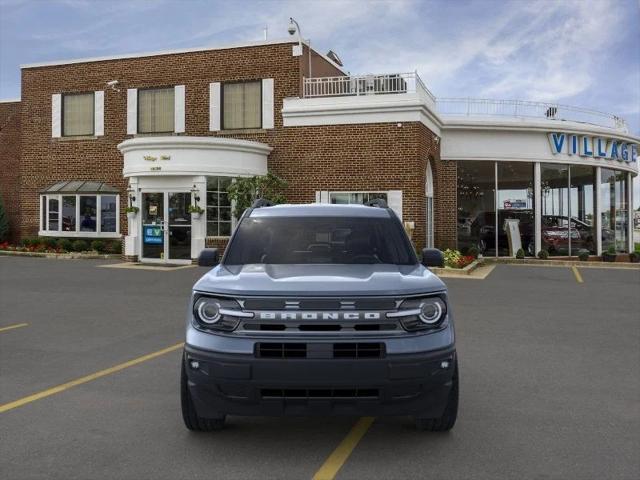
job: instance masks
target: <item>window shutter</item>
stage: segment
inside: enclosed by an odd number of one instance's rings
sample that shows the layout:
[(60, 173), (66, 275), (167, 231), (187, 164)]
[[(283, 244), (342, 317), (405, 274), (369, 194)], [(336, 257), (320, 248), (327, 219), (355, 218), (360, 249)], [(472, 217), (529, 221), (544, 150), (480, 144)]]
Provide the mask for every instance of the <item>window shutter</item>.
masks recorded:
[(396, 214), (402, 221), (402, 190), (391, 190), (387, 192), (388, 205)]
[(133, 135), (137, 134), (137, 89), (127, 89), (127, 134)]
[(219, 131), (221, 128), (221, 85), (219, 82), (209, 83), (210, 103), (209, 108), (210, 122), (209, 131)]
[(329, 200), (329, 192), (327, 191), (320, 191), (320, 203), (324, 203), (326, 204), (330, 203)]
[(185, 85), (179, 85), (174, 87), (174, 131), (177, 133), (185, 133)]
[(62, 94), (52, 94), (52, 137), (57, 138), (61, 137), (61, 133), (62, 117), (61, 119), (62, 111), (61, 107), (62, 101)]
[(104, 136), (104, 91), (94, 91), (94, 136)]
[(274, 129), (274, 78), (262, 79), (262, 129)]

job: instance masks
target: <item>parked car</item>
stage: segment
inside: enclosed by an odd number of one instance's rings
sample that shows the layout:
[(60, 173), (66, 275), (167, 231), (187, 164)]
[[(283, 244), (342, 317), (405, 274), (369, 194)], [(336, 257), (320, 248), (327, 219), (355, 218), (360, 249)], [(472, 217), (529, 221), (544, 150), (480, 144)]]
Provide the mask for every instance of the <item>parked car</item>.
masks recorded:
[(188, 313), (181, 379), (181, 400), (184, 423), (189, 430), (207, 431), (222, 428), (227, 415), (413, 415), (418, 429), (434, 431), (450, 430), (455, 424), (458, 406), (458, 369), (453, 319), (445, 284), (427, 267), (443, 266), (444, 256), (439, 250), (424, 249), (420, 263), (398, 217), (380, 198), (369, 205), (291, 205), (265, 206), (261, 200), (243, 214), (220, 263), (216, 249), (205, 249), (198, 260), (201, 266), (215, 266), (194, 285)]

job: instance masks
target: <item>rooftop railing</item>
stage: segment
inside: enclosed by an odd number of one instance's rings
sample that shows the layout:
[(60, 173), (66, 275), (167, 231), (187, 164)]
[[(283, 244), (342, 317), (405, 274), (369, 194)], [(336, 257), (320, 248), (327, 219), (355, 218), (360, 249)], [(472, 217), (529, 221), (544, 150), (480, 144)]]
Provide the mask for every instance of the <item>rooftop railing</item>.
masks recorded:
[(426, 87), (416, 72), (408, 73), (374, 74), (347, 76), (324, 77), (304, 78), (304, 98), (324, 97), (351, 96), (415, 93), (421, 91), (425, 93), (435, 102), (435, 98)]
[(546, 119), (550, 120), (571, 121), (596, 125), (629, 132), (625, 120), (614, 115), (594, 110), (555, 103), (536, 102), (519, 100), (499, 100), (464, 98), (438, 98), (436, 102), (438, 113), (444, 115), (469, 116), (496, 116)]
[(519, 100), (500, 100), (465, 98), (435, 98), (422, 81), (416, 71), (408, 73), (378, 74), (305, 78), (304, 83), (303, 96), (307, 98), (357, 96), (417, 93), (426, 96), (427, 101), (436, 107), (438, 113), (444, 115), (473, 117), (490, 116), (518, 118), (534, 118), (585, 123), (628, 132), (628, 128), (624, 119), (614, 115), (594, 110), (555, 103), (536, 102)]

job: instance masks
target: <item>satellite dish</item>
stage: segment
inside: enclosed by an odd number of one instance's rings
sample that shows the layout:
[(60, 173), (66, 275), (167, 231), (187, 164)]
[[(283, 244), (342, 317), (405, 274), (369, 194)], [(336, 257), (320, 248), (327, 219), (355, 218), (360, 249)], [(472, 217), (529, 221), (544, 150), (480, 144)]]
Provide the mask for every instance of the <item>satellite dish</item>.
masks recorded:
[(333, 61), (333, 62), (342, 67), (344, 65), (343, 64), (339, 56), (332, 50), (330, 50), (326, 55), (327, 57)]

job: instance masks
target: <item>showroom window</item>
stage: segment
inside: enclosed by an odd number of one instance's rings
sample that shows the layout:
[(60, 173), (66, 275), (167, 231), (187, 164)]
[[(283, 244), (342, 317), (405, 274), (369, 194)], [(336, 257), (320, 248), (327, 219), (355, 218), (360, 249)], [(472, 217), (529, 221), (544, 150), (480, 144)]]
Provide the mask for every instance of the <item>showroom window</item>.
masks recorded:
[(600, 196), (601, 208), (600, 206), (602, 230), (601, 232), (602, 238), (602, 249), (605, 253), (612, 245), (617, 252), (626, 252), (628, 248), (628, 224), (629, 218), (627, 177), (628, 173), (602, 168), (601, 173)]
[(41, 235), (80, 237), (113, 237), (119, 234), (119, 196), (116, 189), (101, 182), (71, 181), (57, 183), (46, 189), (41, 194)]
[(232, 204), (227, 192), (227, 189), (233, 180), (232, 177), (207, 177), (207, 195), (206, 208), (207, 236), (218, 236), (225, 237), (231, 235), (232, 225)]
[(375, 199), (382, 199), (388, 202), (387, 193), (385, 192), (329, 192), (329, 203), (334, 204), (362, 204)]
[(90, 136), (94, 134), (94, 111), (95, 105), (94, 92), (84, 93), (64, 94), (62, 97), (62, 136)]
[(173, 86), (169, 88), (139, 89), (137, 96), (138, 106), (137, 110), (138, 118), (137, 122), (138, 128), (138, 133), (165, 133), (174, 132), (174, 128), (175, 90)]
[(519, 249), (523, 249), (526, 255), (535, 256), (534, 174), (534, 164), (526, 162), (497, 162), (497, 178), (498, 182), (497, 207), (497, 229), (498, 256), (515, 256)]
[(244, 82), (226, 83), (222, 85), (222, 129), (258, 129), (262, 127), (262, 81), (252, 81), (250, 82)]
[(457, 166), (457, 219), (458, 247), (464, 254), (472, 247), (476, 248), (478, 252), (486, 256), (495, 256), (496, 248), (495, 226), (496, 222), (495, 208), (496, 168), (495, 162), (485, 161), (458, 161)]

